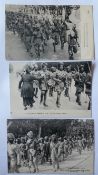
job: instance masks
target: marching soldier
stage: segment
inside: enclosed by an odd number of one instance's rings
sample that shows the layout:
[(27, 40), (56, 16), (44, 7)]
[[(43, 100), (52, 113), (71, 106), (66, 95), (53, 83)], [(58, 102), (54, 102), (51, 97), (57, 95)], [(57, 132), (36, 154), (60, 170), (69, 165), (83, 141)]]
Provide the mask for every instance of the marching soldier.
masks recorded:
[(54, 20), (54, 26), (52, 28), (52, 34), (53, 44), (54, 52), (56, 52), (56, 45), (58, 45), (60, 40), (60, 29), (58, 25), (56, 24), (58, 24), (57, 20)]
[(92, 136), (90, 135), (88, 135), (87, 142), (87, 147), (88, 151), (91, 150), (92, 145), (93, 141)]
[(68, 141), (65, 135), (64, 140), (64, 158), (67, 158), (68, 154)]
[(82, 138), (79, 136), (77, 140), (77, 150), (81, 156), (82, 150)]
[(78, 32), (76, 28), (76, 24), (75, 25), (74, 23), (73, 30), (75, 33), (75, 37), (78, 47), (80, 47), (78, 40), (79, 36), (78, 37)]
[(60, 36), (61, 46), (62, 51), (64, 47), (64, 43), (65, 44), (67, 40), (66, 36), (67, 32), (66, 34), (67, 30), (67, 26), (65, 22), (62, 23), (60, 28), (61, 28), (60, 32)]
[(75, 94), (77, 98), (76, 97), (76, 101), (80, 106), (81, 104), (81, 94), (84, 90), (84, 86), (86, 75), (86, 74), (84, 70), (84, 66), (82, 65), (80, 65), (80, 71), (78, 66), (78, 70), (75, 74), (74, 78), (76, 90), (76, 93)]
[(20, 150), (20, 161), (23, 166), (25, 165), (26, 167), (26, 165), (27, 161), (26, 163), (27, 154), (26, 145), (25, 138), (23, 137), (21, 137)]
[(70, 136), (68, 139), (68, 154), (71, 155), (72, 153), (72, 140)]
[(45, 163), (45, 158), (44, 145), (44, 141), (42, 137), (39, 139), (39, 144), (40, 152), (41, 160), (41, 164)]
[(31, 41), (32, 33), (31, 26), (28, 22), (25, 22), (24, 26), (25, 25), (24, 33), (24, 37), (25, 45), (28, 53), (29, 51), (30, 53), (31, 47)]
[(40, 29), (40, 25), (35, 25), (34, 28), (32, 40), (32, 47), (31, 52), (30, 52), (33, 57), (33, 45), (34, 47), (37, 58), (38, 57), (39, 59), (41, 51), (43, 50), (44, 53), (43, 43), (43, 39), (44, 41), (43, 35)]
[(54, 133), (51, 137), (52, 139), (50, 144), (51, 156), (52, 163), (54, 172), (58, 170), (59, 169), (59, 165), (58, 152), (58, 147), (59, 147), (56, 136)]
[(70, 101), (69, 89), (71, 86), (72, 79), (71, 66), (69, 66), (71, 65), (67, 66), (66, 78), (65, 85), (65, 97), (68, 97)]
[(28, 158), (30, 171), (31, 173), (31, 168), (33, 165), (34, 171), (33, 170), (34, 173), (39, 171), (38, 168), (37, 153), (37, 145), (34, 138), (32, 130), (31, 132), (30, 130), (27, 134), (27, 140), (26, 144), (27, 148), (26, 147), (28, 154)]
[(46, 161), (48, 162), (50, 157), (50, 144), (48, 136), (45, 136), (44, 139), (44, 152)]
[[(27, 51), (30, 55), (32, 58), (34, 55), (34, 50), (37, 57), (38, 58), (39, 58), (42, 51), (44, 54), (45, 49), (45, 46), (48, 45), (48, 40), (50, 39), (49, 45), (51, 42), (51, 38), (53, 39), (53, 43), (52, 41), (54, 52), (56, 52), (56, 47), (61, 41), (61, 49), (63, 50), (65, 44), (67, 40), (67, 30), (69, 29), (67, 25), (68, 23), (72, 25), (72, 21), (70, 21), (69, 17), (71, 13), (71, 8), (67, 7), (65, 17), (63, 15), (62, 11), (62, 7), (58, 8), (54, 8), (53, 6), (53, 9), (49, 7), (49, 10), (45, 9), (45, 13), (45, 17), (43, 16), (42, 11), (44, 11), (43, 9), (38, 10), (38, 8), (35, 8), (36, 10), (33, 9), (33, 6), (31, 10), (30, 8), (31, 13), (35, 12), (36, 13), (36, 17), (35, 14), (33, 17), (27, 14), (26, 11), (28, 10), (24, 9), (24, 13), (18, 12), (6, 12), (6, 23), (7, 27), (9, 30), (14, 32), (14, 34), (17, 32), (19, 36), (24, 43)], [(78, 33), (76, 27), (76, 25), (74, 25), (72, 29), (72, 26), (68, 36), (68, 47), (69, 59), (73, 59), (74, 52), (75, 53), (77, 53), (77, 45), (79, 48), (78, 37)], [(51, 17), (46, 17), (47, 14), (50, 13)], [(60, 17), (61, 15), (60, 19), (58, 14), (61, 14)], [(64, 12), (65, 14), (65, 9)], [(40, 20), (39, 18), (40, 15)]]
[(55, 67), (51, 67), (49, 74), (48, 87), (49, 85), (49, 96), (52, 97), (53, 97), (53, 92), (55, 88), (55, 82), (54, 78), (56, 77), (56, 68)]
[(75, 31), (72, 29), (74, 28), (72, 28), (69, 33), (68, 36), (68, 47), (69, 59), (72, 60), (74, 59), (74, 53), (77, 53), (77, 39)]
[[(38, 98), (37, 94), (38, 94), (39, 85), (39, 81), (36, 79), (37, 80), (33, 80), (33, 84), (34, 94), (35, 98)], [(35, 77), (37, 77), (38, 78), (40, 73), (39, 73), (38, 69), (38, 65), (36, 63), (34, 66), (34, 69), (32, 73), (34, 76)]]
[(62, 157), (64, 150), (64, 143), (62, 138), (60, 138), (62, 137), (58, 138), (58, 157), (60, 163), (62, 161)]
[(91, 108), (91, 93), (92, 81), (92, 77), (91, 73), (87, 73), (86, 79), (85, 82), (86, 87), (85, 92), (88, 96), (89, 100), (88, 109), (89, 111)]
[(43, 68), (41, 72), (40, 71), (41, 76), (39, 87), (41, 91), (40, 101), (40, 105), (43, 101), (43, 105), (46, 107), (49, 105), (46, 104), (47, 98), (48, 87), (49, 73), (47, 69), (47, 63), (43, 63), (42, 68)]
[(56, 71), (56, 78), (54, 79), (55, 81), (55, 90), (57, 93), (57, 97), (56, 104), (58, 108), (59, 108), (61, 104), (60, 103), (60, 98), (62, 93), (64, 89), (64, 83), (66, 78), (66, 74), (64, 70), (64, 66), (63, 63), (60, 63), (60, 67), (59, 70)]

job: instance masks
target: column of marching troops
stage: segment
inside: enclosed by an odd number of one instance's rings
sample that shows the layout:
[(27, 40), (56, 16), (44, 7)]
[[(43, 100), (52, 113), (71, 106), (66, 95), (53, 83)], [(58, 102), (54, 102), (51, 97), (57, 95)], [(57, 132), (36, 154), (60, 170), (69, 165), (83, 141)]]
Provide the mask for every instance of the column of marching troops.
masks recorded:
[[(79, 46), (80, 47), (78, 39), (78, 29), (76, 28), (76, 24), (72, 24), (74, 23), (69, 19), (69, 17), (72, 11), (72, 8), (66, 7), (66, 12), (64, 8), (65, 14), (63, 18), (62, 11), (62, 9), (61, 8), (61, 12), (59, 12), (60, 9), (58, 7), (58, 12), (60, 13), (61, 13), (60, 18), (58, 13), (55, 14), (56, 10), (55, 9), (51, 7), (51, 8), (49, 11), (50, 16), (49, 14), (46, 18), (45, 15), (45, 14), (39, 18), (37, 17), (41, 15), (40, 9), (38, 13), (35, 15), (35, 9), (33, 13), (33, 9), (31, 15), (25, 12), (24, 13), (20, 12), (6, 12), (6, 25), (8, 30), (13, 31), (14, 34), (18, 33), (18, 34), (25, 46), (27, 51), (30, 56), (36, 58), (36, 59), (41, 57), (41, 53), (46, 53), (46, 47), (49, 47), (49, 43), (53, 48), (53, 52), (56, 52), (57, 47), (60, 45), (61, 49), (61, 52), (64, 48), (64, 44), (66, 44), (67, 42), (68, 50), (67, 50), (69, 59), (74, 59), (74, 54), (76, 54), (78, 50)], [(44, 13), (48, 14), (47, 13), (47, 9)]]
[[(30, 131), (23, 137), (19, 137), (15, 138), (14, 134), (10, 133), (8, 133), (8, 161), (9, 159), (8, 165), (9, 169), (9, 173), (19, 172), (19, 169), (24, 167), (28, 167), (30, 173), (33, 172), (39, 172), (44, 170), (42, 168), (41, 170), (41, 166), (44, 167), (43, 165), (50, 166), (52, 166), (54, 172), (60, 169), (60, 163), (66, 160), (71, 155), (74, 150), (76, 150), (79, 155), (86, 150), (90, 151), (91, 150), (94, 143), (94, 139), (92, 133), (89, 133), (87, 137), (86, 137), (84, 133), (81, 136), (77, 134), (75, 136), (71, 136), (57, 137), (58, 136), (54, 134), (50, 136), (47, 136), (34, 139), (33, 133), (34, 132)], [(38, 168), (39, 164), (40, 165), (40, 169)]]
[(56, 102), (57, 109), (61, 107), (62, 97), (61, 95), (63, 95), (63, 100), (64, 98), (64, 97), (68, 97), (70, 101), (71, 99), (71, 94), (73, 94), (69, 91), (73, 90), (73, 87), (75, 87), (75, 90), (76, 102), (78, 105), (82, 105), (81, 98), (82, 93), (84, 93), (87, 101), (88, 103), (88, 110), (92, 109), (91, 108), (91, 85), (92, 77), (89, 64), (88, 65), (88, 72), (86, 73), (84, 69), (84, 65), (76, 65), (73, 71), (71, 65), (69, 65), (66, 67), (65, 67), (63, 63), (59, 63), (59, 68), (57, 68), (54, 66), (52, 66), (49, 68), (47, 63), (43, 63), (42, 66), (41, 70), (40, 71), (37, 64), (30, 66), (31, 65), (27, 65), (25, 69), (21, 72), (17, 72), (17, 76), (21, 75), (19, 76), (21, 77), (19, 81), (19, 87), (18, 87), (21, 92), (21, 96), (23, 99), (23, 101), (24, 109), (27, 110), (29, 106), (30, 107), (32, 108), (34, 103), (39, 96), (38, 93), (39, 89), (40, 91), (40, 104), (42, 104), (46, 107), (48, 107), (47, 102), (48, 104), (48, 95), (52, 98), (54, 98), (54, 93), (58, 94), (57, 95)]
[[(32, 166), (33, 168), (33, 172), (40, 172), (39, 164), (44, 165), (42, 164), (48, 163), (53, 166), (53, 171), (59, 170), (60, 166), (60, 162), (66, 160), (68, 156), (72, 154), (72, 150), (76, 149), (80, 155), (84, 149), (91, 150), (93, 143), (93, 137), (90, 133), (86, 138), (84, 133), (82, 136), (78, 135), (73, 137), (72, 136), (66, 137), (66, 136), (58, 138), (57, 135), (54, 134), (48, 137), (48, 136), (38, 138), (34, 139), (33, 132), (29, 131), (24, 137), (15, 138), (14, 134), (8, 132), (8, 168), (10, 173), (19, 172), (19, 167), (28, 167), (30, 172), (32, 172)], [(47, 97), (48, 91), (50, 97), (53, 97), (55, 91), (57, 94), (56, 107), (60, 108), (61, 95), (62, 93), (71, 100), (70, 92), (69, 91), (72, 84), (72, 80), (74, 80), (74, 85), (76, 88), (76, 102), (81, 106), (81, 93), (85, 90), (85, 94), (87, 94), (89, 101), (88, 105), (88, 109), (90, 110), (91, 104), (91, 80), (92, 78), (90, 69), (86, 74), (83, 65), (77, 66), (72, 72), (71, 65), (66, 68), (66, 72), (64, 69), (64, 65), (60, 63), (59, 69), (55, 67), (48, 68), (46, 63), (44, 63), (41, 70), (39, 70), (37, 65), (32, 68), (26, 68), (22, 73), (18, 72), (16, 76), (20, 75), (19, 88), (21, 91), (21, 96), (23, 100), (24, 109), (27, 110), (29, 105), (32, 109), (35, 98), (39, 98), (37, 97), (39, 88), (41, 92), (40, 98), (40, 102), (46, 107), (48, 107), (47, 102), (48, 101)], [(52, 9), (48, 9), (48, 11), (53, 16), (51, 20), (43, 17), (39, 20), (36, 16), (34, 17), (25, 13), (25, 8), (24, 13), (18, 12), (6, 12), (6, 21), (7, 29), (11, 30), (14, 34), (18, 33), (19, 36), (24, 43), (28, 53), (33, 57), (34, 50), (38, 59), (41, 55), (41, 52), (45, 53), (45, 49), (48, 45), (48, 41), (52, 38), (53, 49), (56, 53), (56, 47), (60, 42), (62, 51), (64, 49), (64, 45), (67, 41), (68, 45), (69, 60), (74, 58), (74, 53), (76, 53), (79, 46), (78, 39), (78, 33), (76, 27), (76, 25), (72, 25), (72, 29), (69, 29), (67, 23), (72, 23), (69, 18), (72, 9), (70, 8), (66, 9), (65, 18), (63, 19), (57, 19), (56, 17), (60, 15), (62, 16), (62, 10), (58, 9), (56, 10)], [(33, 7), (31, 12), (37, 15), (42, 11), (44, 12), (44, 16), (47, 11), (45, 7), (37, 9)]]

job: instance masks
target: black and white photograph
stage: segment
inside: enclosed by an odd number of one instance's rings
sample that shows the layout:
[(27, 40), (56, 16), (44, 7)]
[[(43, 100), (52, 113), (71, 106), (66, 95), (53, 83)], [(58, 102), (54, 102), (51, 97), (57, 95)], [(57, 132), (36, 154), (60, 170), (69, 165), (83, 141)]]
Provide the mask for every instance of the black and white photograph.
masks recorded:
[(94, 121), (88, 119), (84, 120), (66, 119), (29, 119), (7, 119), (7, 142), (8, 168), (8, 172), (11, 173), (58, 173), (56, 174), (65, 173), (71, 173), (91, 175), (93, 174), (94, 152)]
[(91, 110), (92, 104), (91, 106), (92, 88), (92, 62), (89, 62), (85, 61), (83, 62), (34, 62), (10, 63), (9, 65), (10, 87), (10, 96), (11, 110), (11, 114), (17, 114), (15, 115), (24, 114), (30, 114), (37, 113), (44, 114), (42, 113), (49, 114), (47, 113), (59, 114), (63, 114), (66, 116), (91, 117)]
[(8, 3), (5, 7), (5, 51), (6, 59), (11, 61), (36, 60), (65, 60), (84, 60), (84, 58), (87, 60), (92, 60), (94, 56), (93, 54), (94, 50), (93, 51), (94, 46), (93, 39), (93, 29), (92, 6), (69, 5), (64, 6), (60, 5), (61, 6), (53, 5), (8, 5)]

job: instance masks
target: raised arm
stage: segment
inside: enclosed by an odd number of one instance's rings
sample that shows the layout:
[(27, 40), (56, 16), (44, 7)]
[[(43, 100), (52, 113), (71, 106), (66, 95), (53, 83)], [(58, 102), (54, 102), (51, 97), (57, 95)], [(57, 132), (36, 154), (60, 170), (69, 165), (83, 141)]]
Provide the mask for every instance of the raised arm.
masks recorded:
[(19, 84), (18, 88), (21, 89), (21, 85), (23, 81), (23, 77), (22, 76), (20, 82), (19, 80)]

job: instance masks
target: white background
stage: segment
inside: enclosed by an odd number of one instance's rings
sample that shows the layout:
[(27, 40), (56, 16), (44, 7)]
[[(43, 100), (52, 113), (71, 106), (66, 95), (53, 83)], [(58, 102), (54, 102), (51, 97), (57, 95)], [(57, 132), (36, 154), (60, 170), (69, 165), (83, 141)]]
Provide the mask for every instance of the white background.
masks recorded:
[[(4, 1), (6, 0), (0, 0), (0, 175), (5, 175), (9, 174), (7, 172), (7, 139), (6, 120), (9, 116), (10, 118), (10, 88), (9, 83), (8, 68), (9, 64), (5, 59), (5, 3), (9, 3), (13, 4), (17, 3), (18, 4), (50, 4), (48, 5), (55, 4), (68, 4), (72, 5), (73, 4), (78, 5), (82, 4), (83, 6), (84, 4), (91, 5), (89, 4), (93, 5), (94, 26), (94, 30), (95, 46), (95, 59), (94, 64), (95, 64), (94, 68), (93, 83), (93, 91), (92, 98), (93, 96), (92, 107), (92, 118), (94, 119), (95, 123), (95, 167), (94, 174), (97, 175), (98, 175), (98, 0), (27, 0), (10, 0)], [(59, 118), (59, 116), (56, 117)]]

